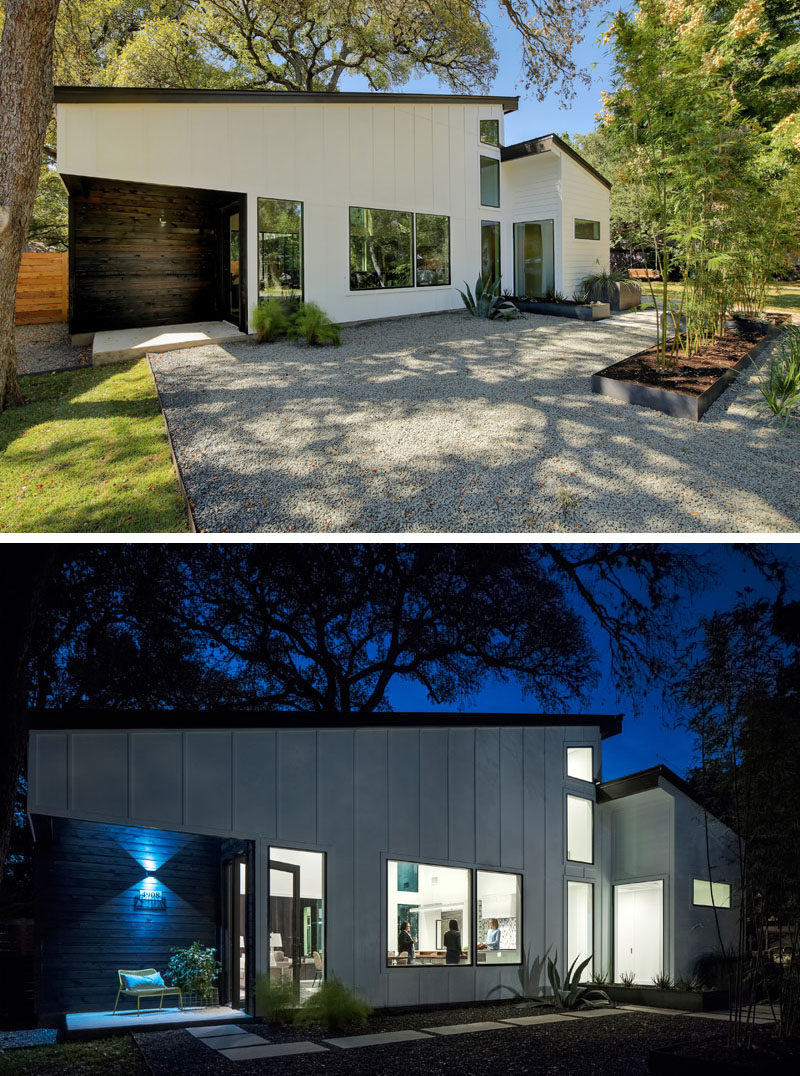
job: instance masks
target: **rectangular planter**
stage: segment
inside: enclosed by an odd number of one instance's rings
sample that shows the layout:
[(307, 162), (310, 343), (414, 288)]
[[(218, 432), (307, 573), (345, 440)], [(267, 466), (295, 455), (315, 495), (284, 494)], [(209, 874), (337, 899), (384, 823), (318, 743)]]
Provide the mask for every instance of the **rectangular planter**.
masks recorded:
[(522, 312), (564, 317), (588, 321), (600, 320), (609, 317), (611, 312), (610, 305), (606, 303), (580, 304), (581, 305), (544, 302), (537, 302), (519, 299), (509, 300)]
[(630, 987), (611, 985), (605, 985), (601, 988), (618, 1004), (632, 1004), (696, 1012), (714, 1011), (727, 1008), (729, 1001), (728, 993), (724, 991), (690, 991), (662, 990), (655, 987), (641, 986)]
[(737, 377), (739, 371), (747, 367), (763, 353), (783, 330), (782, 326), (770, 326), (765, 337), (723, 374), (700, 395), (691, 395), (667, 389), (606, 377), (602, 372), (591, 375), (591, 391), (628, 403), (635, 404), (657, 410), (669, 415), (699, 421), (708, 409)]

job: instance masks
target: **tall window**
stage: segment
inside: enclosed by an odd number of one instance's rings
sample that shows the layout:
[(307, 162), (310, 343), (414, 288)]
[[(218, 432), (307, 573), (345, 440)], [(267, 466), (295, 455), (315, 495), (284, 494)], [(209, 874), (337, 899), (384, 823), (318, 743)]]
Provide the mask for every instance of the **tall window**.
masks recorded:
[(589, 747), (567, 747), (567, 776), (573, 778), (589, 782), (593, 781), (593, 749)]
[(575, 218), (574, 223), (574, 238), (588, 240), (600, 240), (600, 222), (586, 219)]
[(480, 141), (486, 144), (499, 147), (499, 120), (495, 119), (480, 120)]
[(498, 158), (488, 157), (480, 155), (480, 197), (481, 205), (495, 207), (500, 207), (500, 190), (499, 186), (500, 164)]
[(484, 871), (478, 870), (477, 878), (477, 964), (512, 964), (521, 962), (521, 877), (516, 874)]
[[(567, 968), (577, 959), (578, 963), (593, 955), (593, 884), (568, 880), (567, 885)], [(584, 974), (591, 973), (593, 967), (590, 962)]]
[(413, 283), (413, 213), (407, 212), (350, 207), (350, 285), (352, 290), (368, 290), (403, 287), (411, 287)]
[(415, 221), (416, 253), (416, 283), (419, 287), (450, 284), (450, 217), (430, 214), (416, 214)]
[(302, 203), (289, 200), (258, 198), (258, 273), (260, 298), (302, 297), (303, 285), (302, 241)]
[(325, 957), (324, 937), (325, 925), (325, 858), (323, 853), (275, 847), (269, 848), (268, 896), (269, 976), (272, 981), (286, 982), (291, 979), (299, 986), (301, 1000), (312, 991), (314, 982), (324, 975)]
[(554, 289), (554, 232), (552, 219), (514, 223), (514, 239), (515, 291), (518, 296), (532, 298), (541, 298)]
[[(470, 896), (470, 870), (426, 864), (416, 864), (389, 860), (388, 864), (387, 883), (387, 967), (465, 965), (470, 963), (471, 927)], [(400, 887), (415, 875), (412, 868), (416, 868), (416, 892)]]
[(567, 860), (589, 863), (593, 862), (593, 802), (586, 798), (567, 795)]
[(693, 879), (693, 904), (699, 906), (711, 906), (719, 908), (731, 908), (731, 888), (729, 884), (713, 882), (697, 879)]
[(501, 271), (500, 246), (500, 222), (488, 221), (481, 221), (481, 276), (485, 281), (500, 279)]

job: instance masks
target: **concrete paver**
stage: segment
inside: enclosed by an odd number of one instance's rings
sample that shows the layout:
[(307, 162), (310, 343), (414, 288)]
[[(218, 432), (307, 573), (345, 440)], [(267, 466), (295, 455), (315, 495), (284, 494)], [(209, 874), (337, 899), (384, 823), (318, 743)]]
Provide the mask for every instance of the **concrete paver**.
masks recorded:
[(497, 1021), (481, 1021), (470, 1023), (449, 1025), (427, 1028), (422, 1029), (423, 1031), (439, 1035), (446, 1036), (501, 1029), (510, 1029), (511, 1025)]
[(265, 1043), (261, 1046), (254, 1046), (219, 1050), (220, 1054), (233, 1061), (259, 1059), (324, 1052), (328, 1052), (328, 1047), (308, 1041), (301, 1041), (292, 1043), (276, 1044), (269, 1044)]
[(427, 1033), (411, 1030), (397, 1031), (327, 1039), (323, 1040), (327, 1044), (336, 1046), (343, 1049), (347, 1049), (378, 1045), (382, 1045), (431, 1038)]

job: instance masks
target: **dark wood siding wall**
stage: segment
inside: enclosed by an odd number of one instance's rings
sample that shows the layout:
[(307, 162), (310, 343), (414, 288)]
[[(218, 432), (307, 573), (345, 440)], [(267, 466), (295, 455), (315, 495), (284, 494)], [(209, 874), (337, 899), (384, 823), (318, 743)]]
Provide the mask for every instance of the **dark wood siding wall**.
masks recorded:
[(220, 316), (219, 297), (221, 206), (238, 198), (236, 194), (64, 176), (70, 191), (71, 312), (69, 329), (74, 333), (215, 319)]
[[(164, 972), (173, 946), (185, 946), (196, 940), (211, 946), (218, 946), (220, 840), (203, 836), (57, 819), (37, 827), (36, 876), (36, 918), (39, 950), (38, 1005), (39, 1016), (70, 1011), (111, 1010), (118, 987), (117, 969), (153, 967)], [(148, 873), (154, 875), (167, 903), (164, 911), (134, 909), (134, 899)]]

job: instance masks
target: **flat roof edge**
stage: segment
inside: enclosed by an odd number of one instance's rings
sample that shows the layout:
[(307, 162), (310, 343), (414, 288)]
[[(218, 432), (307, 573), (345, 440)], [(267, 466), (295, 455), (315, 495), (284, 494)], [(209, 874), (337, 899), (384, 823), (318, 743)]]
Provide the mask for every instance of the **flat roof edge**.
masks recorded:
[(270, 729), (317, 728), (328, 729), (391, 728), (560, 727), (568, 728), (594, 725), (599, 727), (603, 739), (621, 732), (622, 714), (542, 714), (508, 713), (429, 714), (422, 712), (383, 712), (372, 714), (319, 713), (304, 711), (152, 711), (116, 710), (112, 712), (76, 709), (72, 710), (36, 710), (28, 712), (30, 732), (136, 729)]
[(245, 90), (169, 89), (126, 87), (54, 86), (54, 100), (56, 104), (81, 103), (170, 103), (219, 103), (235, 101), (257, 102), (278, 101), (297, 103), (478, 103), (501, 104), (505, 113), (517, 111), (519, 102), (519, 96), (474, 95), (464, 94), (426, 94), (383, 92), (302, 92), (274, 90)]

